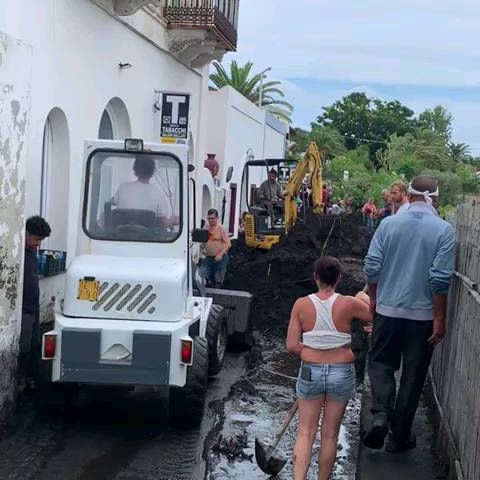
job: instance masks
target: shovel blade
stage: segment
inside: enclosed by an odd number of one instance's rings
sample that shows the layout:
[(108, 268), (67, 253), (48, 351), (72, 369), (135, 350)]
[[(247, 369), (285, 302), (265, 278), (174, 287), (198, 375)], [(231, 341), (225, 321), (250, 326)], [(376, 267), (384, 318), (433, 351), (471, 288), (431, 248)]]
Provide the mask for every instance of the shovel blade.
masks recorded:
[(255, 440), (255, 455), (257, 463), (261, 470), (266, 474), (275, 476), (282, 470), (288, 460), (283, 456), (278, 453), (275, 454), (275, 449), (273, 449), (269, 446), (263, 443), (257, 438)]

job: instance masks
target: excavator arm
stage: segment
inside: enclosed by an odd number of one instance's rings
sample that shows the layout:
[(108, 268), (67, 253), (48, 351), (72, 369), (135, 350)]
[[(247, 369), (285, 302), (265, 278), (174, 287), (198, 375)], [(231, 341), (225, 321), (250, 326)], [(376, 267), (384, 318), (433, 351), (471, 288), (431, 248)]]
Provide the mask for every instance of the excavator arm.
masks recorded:
[(297, 216), (297, 206), (295, 199), (301, 187), (305, 177), (308, 173), (310, 177), (312, 194), (311, 195), (313, 206), (313, 213), (317, 214), (321, 213), (323, 209), (322, 196), (322, 161), (326, 153), (323, 149), (320, 152), (315, 142), (311, 142), (308, 147), (303, 157), (297, 164), (286, 187), (284, 201), (285, 229), (287, 233), (295, 224)]

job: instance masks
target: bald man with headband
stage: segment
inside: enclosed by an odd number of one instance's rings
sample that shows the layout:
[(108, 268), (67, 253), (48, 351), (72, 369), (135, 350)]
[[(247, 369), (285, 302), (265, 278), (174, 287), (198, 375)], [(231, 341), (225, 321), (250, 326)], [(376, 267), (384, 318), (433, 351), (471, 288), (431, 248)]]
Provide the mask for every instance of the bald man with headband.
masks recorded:
[[(403, 452), (416, 446), (412, 425), (434, 348), (445, 336), (446, 299), (454, 267), (454, 253), (455, 243), (453, 227), (438, 216), (432, 204), (438, 195), (437, 181), (433, 177), (421, 175), (415, 178), (408, 187), (410, 206), (405, 212), (384, 219), (373, 236), (364, 265), (374, 322), (368, 368), (372, 391), (372, 407), (373, 421), (363, 440), (367, 447), (378, 449), (383, 446), (385, 438), (389, 432), (386, 450), (393, 453)], [(397, 393), (394, 374), (402, 366), (402, 375)]]

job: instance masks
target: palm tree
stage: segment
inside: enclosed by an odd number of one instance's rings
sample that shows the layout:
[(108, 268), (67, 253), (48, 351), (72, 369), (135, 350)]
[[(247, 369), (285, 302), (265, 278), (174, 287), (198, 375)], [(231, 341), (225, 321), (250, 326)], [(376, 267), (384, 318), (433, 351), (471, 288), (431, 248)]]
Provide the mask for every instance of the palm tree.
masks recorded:
[(457, 163), (461, 162), (466, 163), (470, 161), (471, 157), (471, 150), (468, 145), (464, 143), (460, 143), (456, 144), (451, 142), (448, 147), (450, 155), (453, 161), (457, 162)]
[(406, 134), (409, 138), (410, 142), (408, 150), (423, 162), (426, 168), (445, 170), (449, 168), (450, 159), (449, 152), (445, 143), (445, 138), (443, 134), (437, 133), (428, 128), (415, 128), (412, 134)]
[(236, 61), (232, 61), (230, 65), (230, 71), (228, 74), (224, 66), (217, 62), (212, 62), (215, 72), (209, 75), (212, 83), (211, 90), (218, 90), (225, 86), (229, 85), (255, 104), (263, 106), (267, 110), (281, 118), (290, 122), (290, 118), (294, 107), (283, 99), (285, 96), (283, 92), (279, 87), (282, 83), (278, 81), (272, 81), (264, 82), (268, 69), (256, 74), (252, 74), (253, 63), (249, 61), (243, 66), (239, 66)]

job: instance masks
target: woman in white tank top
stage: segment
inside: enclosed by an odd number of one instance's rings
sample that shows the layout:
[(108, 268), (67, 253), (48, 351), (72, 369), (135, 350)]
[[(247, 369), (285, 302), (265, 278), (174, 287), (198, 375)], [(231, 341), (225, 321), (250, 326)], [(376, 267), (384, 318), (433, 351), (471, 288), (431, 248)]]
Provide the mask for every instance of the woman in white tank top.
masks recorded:
[(296, 386), (299, 409), (299, 418), (297, 436), (294, 452), (294, 480), (306, 480), (310, 464), (313, 443), (318, 429), (321, 412), (323, 411), (321, 430), (321, 442), (318, 465), (319, 465), (318, 480), (329, 480), (336, 456), (338, 433), (346, 406), (354, 391), (355, 375), (353, 363), (354, 355), (350, 347), (351, 337), (351, 324), (354, 318), (368, 322), (372, 320), (368, 297), (361, 291), (355, 297), (339, 295), (335, 291), (341, 276), (340, 262), (336, 258), (323, 256), (319, 258), (314, 264), (314, 278), (319, 290), (315, 293), (298, 299), (293, 306), (287, 336), (287, 350), (299, 356), (302, 361)]

